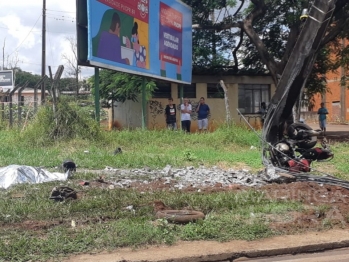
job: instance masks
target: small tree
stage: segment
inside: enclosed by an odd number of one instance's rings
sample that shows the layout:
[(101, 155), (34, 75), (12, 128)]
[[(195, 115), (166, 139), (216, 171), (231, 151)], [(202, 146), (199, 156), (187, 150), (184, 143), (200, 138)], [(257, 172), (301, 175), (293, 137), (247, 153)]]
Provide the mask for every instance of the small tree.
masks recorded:
[(76, 95), (78, 96), (79, 92), (79, 75), (81, 71), (81, 67), (78, 65), (77, 52), (77, 41), (75, 37), (67, 37), (66, 40), (68, 41), (71, 52), (68, 56), (68, 54), (63, 54), (62, 57), (65, 62), (66, 62), (65, 66), (66, 70), (66, 76), (71, 77), (73, 79), (76, 91)]
[[(117, 72), (110, 70), (105, 69), (100, 71), (100, 76), (99, 89), (100, 97), (104, 102), (104, 106), (111, 107), (113, 104), (113, 102), (124, 102), (127, 100), (138, 101), (138, 98), (142, 91), (142, 87), (143, 81), (142, 77), (121, 72)], [(156, 88), (156, 83), (152, 80), (146, 80), (146, 95), (148, 99)], [(94, 77), (92, 76), (88, 81), (90, 84), (90, 86), (93, 86), (92, 93), (96, 92), (95, 91), (94, 86)]]

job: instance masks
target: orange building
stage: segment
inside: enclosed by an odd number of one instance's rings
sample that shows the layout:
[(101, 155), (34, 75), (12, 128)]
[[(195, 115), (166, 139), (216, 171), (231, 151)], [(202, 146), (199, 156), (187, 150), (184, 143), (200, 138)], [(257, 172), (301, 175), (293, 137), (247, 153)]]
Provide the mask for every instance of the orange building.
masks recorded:
[[(315, 105), (313, 112), (317, 112), (318, 108), (320, 108), (320, 103), (323, 102), (325, 103), (325, 107), (327, 108), (329, 113), (327, 118), (329, 122), (334, 122), (343, 123), (349, 121), (349, 91), (346, 86), (341, 86), (341, 78), (346, 75), (348, 75), (344, 67), (339, 67), (336, 72), (330, 72), (326, 74), (328, 88), (330, 91), (323, 94), (319, 94), (314, 97)], [(342, 46), (346, 46), (349, 44), (349, 40), (342, 39)]]

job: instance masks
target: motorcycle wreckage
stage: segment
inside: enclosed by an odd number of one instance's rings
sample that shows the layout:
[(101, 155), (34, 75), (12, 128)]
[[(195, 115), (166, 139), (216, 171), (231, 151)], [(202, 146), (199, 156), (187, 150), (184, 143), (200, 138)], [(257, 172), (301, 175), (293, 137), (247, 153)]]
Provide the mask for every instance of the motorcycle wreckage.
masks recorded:
[(311, 163), (315, 161), (319, 162), (331, 160), (334, 156), (324, 136), (321, 142), (321, 147), (316, 146), (318, 138), (318, 136), (322, 134), (321, 130), (314, 130), (307, 125), (302, 123), (293, 123), (286, 128), (282, 139), (273, 145), (272, 145), (267, 148), (270, 161), (275, 166), (293, 173), (307, 172), (311, 172)]
[(311, 172), (311, 163), (317, 161), (327, 161), (333, 158), (333, 154), (330, 149), (325, 139), (322, 140), (321, 147), (316, 147), (317, 139), (321, 132), (314, 130), (307, 125), (303, 123), (296, 122), (296, 113), (295, 106), (299, 108), (301, 98), (308, 78), (315, 63), (316, 57), (321, 48), (321, 40), (326, 34), (326, 30), (331, 24), (331, 19), (336, 11), (337, 3), (342, 3), (337, 0), (313, 0), (310, 4), (307, 14), (301, 26), (301, 30), (296, 42), (285, 67), (277, 82), (277, 88), (268, 106), (263, 125), (262, 135), (263, 147), (263, 163), (267, 166), (273, 165), (273, 166), (292, 173), (298, 173)]

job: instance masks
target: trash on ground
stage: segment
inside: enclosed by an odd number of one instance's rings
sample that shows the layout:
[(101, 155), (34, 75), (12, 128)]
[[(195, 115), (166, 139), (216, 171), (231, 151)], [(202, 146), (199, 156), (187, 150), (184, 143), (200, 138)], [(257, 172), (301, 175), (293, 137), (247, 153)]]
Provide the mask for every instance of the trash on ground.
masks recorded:
[(117, 147), (113, 153), (114, 155), (121, 154), (122, 153), (122, 149), (119, 147)]
[(201, 211), (187, 210), (161, 210), (156, 213), (156, 217), (159, 219), (165, 219), (170, 222), (180, 223), (184, 223), (195, 222), (198, 220), (204, 219), (205, 217), (204, 213), (200, 212)]
[(72, 171), (76, 172), (76, 164), (71, 160), (65, 160), (62, 165), (63, 171), (65, 172), (69, 171), (74, 172)]
[(87, 186), (91, 184), (90, 183), (89, 181), (81, 181), (79, 184), (83, 186)]
[(63, 181), (67, 180), (69, 176), (69, 172), (64, 173), (60, 173), (56, 172), (52, 173), (39, 167), (35, 167), (19, 165), (11, 165), (4, 167), (0, 168), (0, 188), (6, 189), (13, 185), (27, 183), (32, 184), (36, 184), (53, 181)]
[(67, 199), (77, 199), (77, 192), (73, 189), (69, 187), (61, 186), (63, 187), (55, 187), (52, 189), (50, 199), (52, 199), (58, 201), (63, 201)]

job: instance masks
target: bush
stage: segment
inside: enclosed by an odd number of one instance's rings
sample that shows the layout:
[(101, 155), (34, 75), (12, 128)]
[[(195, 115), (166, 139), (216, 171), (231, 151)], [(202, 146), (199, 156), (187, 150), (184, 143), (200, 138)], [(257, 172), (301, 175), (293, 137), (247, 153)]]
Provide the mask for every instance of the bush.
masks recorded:
[(62, 100), (57, 105), (56, 112), (55, 114), (52, 105), (47, 105), (40, 107), (36, 115), (22, 133), (22, 140), (29, 142), (35, 142), (36, 145), (46, 145), (55, 141), (69, 140), (79, 138), (93, 140), (100, 138), (100, 129), (98, 124), (90, 115), (88, 111), (80, 107), (74, 102), (68, 102), (68, 100), (60, 99)]

